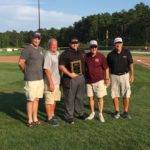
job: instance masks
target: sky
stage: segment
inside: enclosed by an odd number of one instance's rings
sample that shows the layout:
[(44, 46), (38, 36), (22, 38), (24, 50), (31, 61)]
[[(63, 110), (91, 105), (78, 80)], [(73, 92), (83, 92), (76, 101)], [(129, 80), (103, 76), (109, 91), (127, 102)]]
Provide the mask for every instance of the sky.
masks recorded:
[[(124, 10), (128, 10), (132, 8), (137, 4), (141, 2), (145, 3), (145, 4), (150, 6), (150, 0), (40, 0), (41, 14), (41, 28), (45, 28), (49, 29), (52, 27), (60, 29), (62, 27), (67, 27), (71, 25), (73, 25), (74, 22), (79, 21), (82, 17), (86, 17), (86, 16), (95, 14), (108, 12), (111, 13), (118, 11)], [(19, 32), (20, 31), (25, 31), (34, 30), (34, 31), (38, 29), (38, 13), (37, 8), (38, 0), (0, 0), (0, 32), (10, 31), (15, 30)]]

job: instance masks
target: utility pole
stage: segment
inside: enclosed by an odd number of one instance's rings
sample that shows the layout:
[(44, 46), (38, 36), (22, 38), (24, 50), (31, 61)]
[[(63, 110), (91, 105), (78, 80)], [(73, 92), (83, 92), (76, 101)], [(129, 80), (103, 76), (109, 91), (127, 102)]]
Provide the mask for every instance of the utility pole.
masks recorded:
[(41, 24), (40, 11), (40, 0), (38, 0), (38, 29), (40, 32)]

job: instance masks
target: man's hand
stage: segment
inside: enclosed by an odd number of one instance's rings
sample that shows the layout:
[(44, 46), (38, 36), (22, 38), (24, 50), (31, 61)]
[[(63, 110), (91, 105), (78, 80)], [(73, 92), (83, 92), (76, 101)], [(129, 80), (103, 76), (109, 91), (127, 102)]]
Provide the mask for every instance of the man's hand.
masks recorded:
[(24, 73), (25, 68), (25, 64), (26, 60), (21, 58), (19, 58), (19, 62), (18, 63), (20, 70)]
[(77, 77), (79, 75), (75, 73), (70, 73), (70, 77), (73, 79)]
[(130, 75), (129, 80), (130, 83), (132, 84), (134, 81), (134, 76), (132, 75)]
[(108, 78), (104, 80), (105, 85), (108, 87), (110, 86), (110, 79)]
[(54, 84), (52, 83), (48, 85), (48, 89), (50, 92), (54, 92), (55, 88)]

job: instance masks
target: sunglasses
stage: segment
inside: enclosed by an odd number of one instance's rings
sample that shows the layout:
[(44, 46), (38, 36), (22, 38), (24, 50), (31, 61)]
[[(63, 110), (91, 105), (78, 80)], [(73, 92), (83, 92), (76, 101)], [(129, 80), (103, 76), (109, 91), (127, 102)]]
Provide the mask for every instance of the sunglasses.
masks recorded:
[(78, 42), (76, 41), (72, 42), (70, 43), (72, 44), (78, 44)]
[(91, 49), (96, 48), (98, 47), (95, 45), (92, 46), (90, 46)]

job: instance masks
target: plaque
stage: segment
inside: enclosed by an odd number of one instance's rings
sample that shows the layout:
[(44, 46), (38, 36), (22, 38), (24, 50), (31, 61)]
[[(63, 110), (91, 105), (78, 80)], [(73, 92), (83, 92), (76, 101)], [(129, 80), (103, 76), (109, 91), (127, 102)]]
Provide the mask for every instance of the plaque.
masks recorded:
[(79, 61), (75, 61), (71, 62), (71, 71), (77, 74), (81, 75), (82, 73), (82, 71), (81, 60), (77, 60)]

